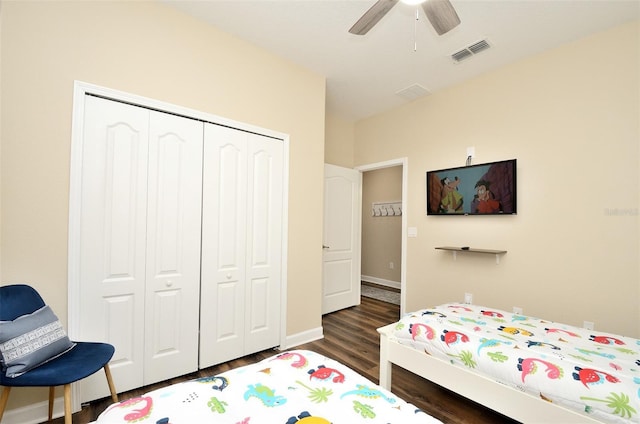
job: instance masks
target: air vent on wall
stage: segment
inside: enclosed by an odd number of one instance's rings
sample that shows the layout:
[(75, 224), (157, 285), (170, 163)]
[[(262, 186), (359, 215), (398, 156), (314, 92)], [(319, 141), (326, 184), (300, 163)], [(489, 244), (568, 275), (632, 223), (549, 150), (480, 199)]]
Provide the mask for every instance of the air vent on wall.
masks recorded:
[(456, 52), (451, 55), (452, 59), (456, 62), (459, 62), (472, 56), (491, 47), (487, 40), (482, 40), (468, 46), (461, 50)]
[(418, 84), (413, 84), (413, 85), (399, 91), (395, 93), (395, 94), (408, 100), (414, 100), (418, 98), (426, 95), (431, 93), (427, 89), (422, 86)]

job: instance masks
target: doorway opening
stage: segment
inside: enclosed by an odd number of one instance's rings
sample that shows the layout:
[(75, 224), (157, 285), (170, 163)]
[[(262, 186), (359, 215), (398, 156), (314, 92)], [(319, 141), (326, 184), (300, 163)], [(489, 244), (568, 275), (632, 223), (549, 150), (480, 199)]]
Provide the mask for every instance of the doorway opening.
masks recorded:
[(368, 291), (371, 285), (379, 286), (400, 292), (400, 315), (405, 314), (406, 294), (406, 237), (407, 219), (405, 211), (407, 207), (407, 178), (408, 172), (407, 157), (393, 160), (360, 166), (355, 169), (363, 173), (362, 200), (363, 198), (362, 241), (361, 280), (365, 283), (362, 287), (363, 291)]

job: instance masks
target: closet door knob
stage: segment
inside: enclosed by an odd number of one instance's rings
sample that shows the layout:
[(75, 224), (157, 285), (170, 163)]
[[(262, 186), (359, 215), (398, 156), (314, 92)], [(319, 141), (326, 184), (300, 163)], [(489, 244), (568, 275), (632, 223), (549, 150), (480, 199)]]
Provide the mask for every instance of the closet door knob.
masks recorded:
[(232, 277), (232, 273), (231, 275), (230, 273), (226, 275), (227, 280), (228, 279), (231, 279)]
[(166, 287), (171, 287), (173, 284), (171, 280), (167, 280), (166, 283)]

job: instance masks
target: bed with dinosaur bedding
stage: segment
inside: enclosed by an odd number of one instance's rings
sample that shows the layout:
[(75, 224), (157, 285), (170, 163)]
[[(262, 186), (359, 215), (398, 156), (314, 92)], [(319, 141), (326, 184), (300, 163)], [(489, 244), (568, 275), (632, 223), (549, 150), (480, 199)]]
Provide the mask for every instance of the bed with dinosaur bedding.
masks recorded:
[(391, 388), (392, 363), (397, 365), (518, 421), (528, 423), (576, 423), (595, 422), (631, 424), (640, 422), (640, 340), (561, 324), (541, 319), (476, 305), (452, 303), (408, 313), (397, 322), (378, 329), (381, 336), (380, 355), (380, 386)]
[(405, 423), (436, 424), (441, 422), (382, 388), (340, 363), (314, 352), (303, 350), (295, 350), (276, 355), (256, 363), (208, 377), (196, 379), (164, 387), (135, 398), (110, 405), (94, 423), (119, 423), (188, 424), (212, 422), (230, 424), (359, 423)]

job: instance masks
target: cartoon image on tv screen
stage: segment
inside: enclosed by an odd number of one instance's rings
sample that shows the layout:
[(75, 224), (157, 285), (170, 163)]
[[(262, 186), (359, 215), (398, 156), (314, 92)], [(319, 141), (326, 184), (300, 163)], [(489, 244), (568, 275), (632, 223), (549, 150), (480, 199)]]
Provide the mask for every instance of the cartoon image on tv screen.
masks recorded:
[(463, 196), (459, 192), (457, 187), (461, 181), (456, 177), (452, 180), (446, 177), (441, 181), (442, 185), (441, 196), (439, 208), (440, 213), (461, 213), (463, 209)]
[(476, 192), (477, 193), (472, 201), (471, 210), (476, 213), (497, 213), (501, 211), (501, 206), (499, 201), (498, 201), (490, 190), (491, 181), (480, 180), (475, 184)]
[(504, 161), (487, 164), (471, 166), (431, 172), (427, 172), (427, 205), (429, 214), (515, 214), (515, 161)]

